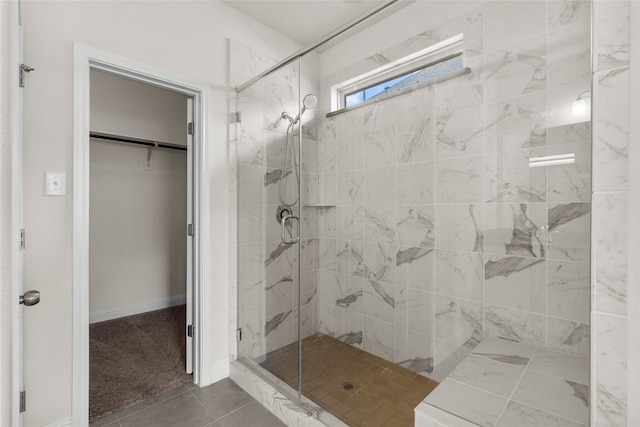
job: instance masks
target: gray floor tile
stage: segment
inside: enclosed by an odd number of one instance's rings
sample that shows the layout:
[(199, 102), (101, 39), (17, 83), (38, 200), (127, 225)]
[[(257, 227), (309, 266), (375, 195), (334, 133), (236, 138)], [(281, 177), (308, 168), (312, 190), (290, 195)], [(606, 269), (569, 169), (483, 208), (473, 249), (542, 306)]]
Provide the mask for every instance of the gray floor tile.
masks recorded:
[(209, 427), (248, 427), (252, 426), (267, 427), (278, 427), (285, 426), (285, 424), (267, 410), (258, 401), (253, 401), (245, 406), (218, 420)]
[(205, 388), (197, 388), (190, 390), (211, 413), (215, 419), (222, 417), (254, 400), (254, 399), (229, 379), (225, 379)]
[(128, 416), (146, 409), (159, 403), (163, 402), (176, 396), (180, 394), (187, 393), (189, 389), (184, 385), (180, 386), (159, 395), (148, 399), (144, 401), (127, 408), (120, 410), (116, 414), (120, 420)]
[(213, 417), (191, 393), (184, 393), (166, 401), (124, 418), (120, 418), (120, 422), (123, 427), (135, 426), (172, 427), (180, 426), (183, 427), (202, 427), (214, 421)]

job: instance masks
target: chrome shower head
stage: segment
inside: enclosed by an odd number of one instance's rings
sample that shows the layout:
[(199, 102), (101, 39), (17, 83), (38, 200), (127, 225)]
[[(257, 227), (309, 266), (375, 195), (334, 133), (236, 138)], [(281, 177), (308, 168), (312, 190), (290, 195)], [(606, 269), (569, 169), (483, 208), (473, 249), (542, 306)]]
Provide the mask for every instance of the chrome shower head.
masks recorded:
[(299, 114), (294, 118), (284, 111), (281, 118), (289, 120), (290, 125), (296, 125), (302, 115), (306, 110), (315, 108), (318, 101), (317, 97), (313, 94), (307, 94), (303, 99), (303, 106)]

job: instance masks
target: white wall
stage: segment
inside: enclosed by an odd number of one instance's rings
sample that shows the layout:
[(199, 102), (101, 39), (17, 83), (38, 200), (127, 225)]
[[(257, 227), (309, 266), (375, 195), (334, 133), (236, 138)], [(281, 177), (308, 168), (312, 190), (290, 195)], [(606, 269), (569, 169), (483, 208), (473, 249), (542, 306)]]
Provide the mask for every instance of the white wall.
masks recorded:
[(137, 146), (121, 144), (91, 139), (90, 202), (89, 302), (91, 315), (159, 301), (167, 301), (172, 297), (186, 295), (186, 151), (154, 150), (152, 154), (152, 170), (145, 170), (142, 165), (146, 159), (147, 149)]
[(213, 195), (212, 237), (213, 241), (212, 283), (213, 363), (225, 363), (228, 357), (227, 330), (228, 307), (227, 270), (228, 179), (226, 146), (228, 111), (228, 37), (250, 45), (274, 57), (284, 57), (300, 46), (247, 18), (218, 2), (171, 2), (32, 1), (23, 3), (25, 20), (25, 62), (38, 69), (29, 75), (25, 95), (25, 221), (29, 236), (29, 247), (25, 252), (25, 281), (27, 287), (39, 287), (42, 293), (42, 302), (25, 314), (25, 381), (31, 408), (25, 415), (25, 426), (41, 426), (71, 416), (72, 340), (72, 188), (68, 188), (66, 197), (43, 197), (43, 171), (66, 171), (69, 184), (72, 180), (73, 41), (175, 72), (211, 82), (213, 92), (212, 140)]
[(158, 142), (168, 142), (173, 144), (186, 145), (186, 132), (187, 96), (98, 71), (91, 70), (91, 131), (152, 140)]
[[(167, 301), (172, 297), (186, 294), (186, 152), (173, 150), (154, 150), (151, 154), (151, 170), (144, 170), (148, 151), (145, 147), (92, 139), (90, 155), (90, 250), (89, 255), (90, 285), (89, 300), (91, 316), (110, 313), (106, 318), (123, 315), (113, 311), (160, 301)], [(91, 71), (91, 131), (186, 145), (187, 96), (97, 71)]]

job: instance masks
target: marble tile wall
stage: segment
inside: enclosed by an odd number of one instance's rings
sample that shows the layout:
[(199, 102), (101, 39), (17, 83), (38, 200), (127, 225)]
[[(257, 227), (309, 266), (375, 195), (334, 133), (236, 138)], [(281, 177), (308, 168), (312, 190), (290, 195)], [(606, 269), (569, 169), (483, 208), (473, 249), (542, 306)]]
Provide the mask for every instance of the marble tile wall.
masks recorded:
[[(488, 334), (585, 356), (589, 355), (591, 180), (591, 117), (570, 115), (573, 102), (590, 84), (590, 1), (558, 1), (486, 2), (467, 13), (319, 81), (320, 108), (317, 127), (318, 203), (324, 207), (315, 211), (325, 219), (319, 227), (318, 311), (320, 331), (440, 381)], [(464, 33), (465, 63), (471, 73), (328, 118), (330, 86), (462, 32)], [(576, 161), (568, 165), (529, 167), (529, 158), (574, 152)], [(615, 288), (616, 277), (602, 277), (602, 291)], [(613, 121), (616, 110), (608, 110)]]
[(627, 262), (628, 258), (627, 245), (628, 152), (629, 140), (629, 51), (630, 35), (629, 1), (596, 1), (594, 11), (594, 28), (593, 85), (594, 90), (593, 133), (594, 137), (593, 150), (594, 163), (592, 208), (593, 212), (593, 249), (591, 257), (593, 265), (591, 281), (592, 292), (591, 313), (591, 335), (594, 341), (592, 348), (592, 385), (591, 389), (592, 413), (592, 425), (605, 426), (627, 425)]
[[(298, 153), (295, 141), (299, 134), (291, 135), (287, 162), (285, 166), (285, 144), (288, 121), (282, 117), (283, 111), (294, 117), (298, 114), (299, 94), (298, 80), (301, 80), (303, 89), (315, 86), (316, 79), (308, 72), (301, 79), (298, 61), (264, 78), (239, 94), (231, 93), (231, 111), (241, 111), (243, 121), (230, 124), (229, 152), (232, 175), (231, 205), (234, 211), (230, 213), (231, 255), (231, 306), (230, 339), (234, 352), (231, 357), (246, 357), (258, 362), (268, 352), (289, 344), (298, 338), (299, 315), (303, 338), (317, 331), (316, 298), (316, 275), (319, 245), (315, 235), (315, 222), (311, 224), (306, 220), (301, 223), (301, 235), (305, 236), (300, 244), (290, 245), (282, 243), (280, 225), (276, 220), (276, 211), (280, 203), (280, 181), (284, 180), (283, 191), (286, 203), (292, 204), (296, 201), (298, 185), (291, 158)], [(245, 82), (278, 61), (232, 40), (230, 47), (232, 87)], [(315, 122), (311, 111), (302, 116), (304, 139), (312, 139), (315, 132)], [(305, 200), (313, 191), (308, 190), (309, 182), (318, 182), (305, 173), (300, 179)], [(298, 266), (299, 248), (301, 253), (302, 280), (300, 282)], [(242, 339), (237, 343), (235, 333), (237, 328), (242, 328)], [(298, 311), (298, 290), (303, 304)]]

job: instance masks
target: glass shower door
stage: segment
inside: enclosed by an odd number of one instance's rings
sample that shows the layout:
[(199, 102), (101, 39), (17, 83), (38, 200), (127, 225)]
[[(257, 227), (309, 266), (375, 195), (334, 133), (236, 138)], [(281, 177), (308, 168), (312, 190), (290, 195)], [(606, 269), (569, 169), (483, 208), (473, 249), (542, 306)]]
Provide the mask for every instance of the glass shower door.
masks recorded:
[(301, 179), (299, 141), (300, 118), (299, 63), (296, 61), (272, 73), (236, 95), (236, 108), (242, 115), (242, 121), (236, 125), (236, 148), (238, 189), (237, 208), (238, 227), (237, 276), (238, 327), (241, 334), (237, 349), (239, 359), (249, 359), (292, 387), (299, 397), (299, 296), (299, 255), (301, 246), (300, 197)]

